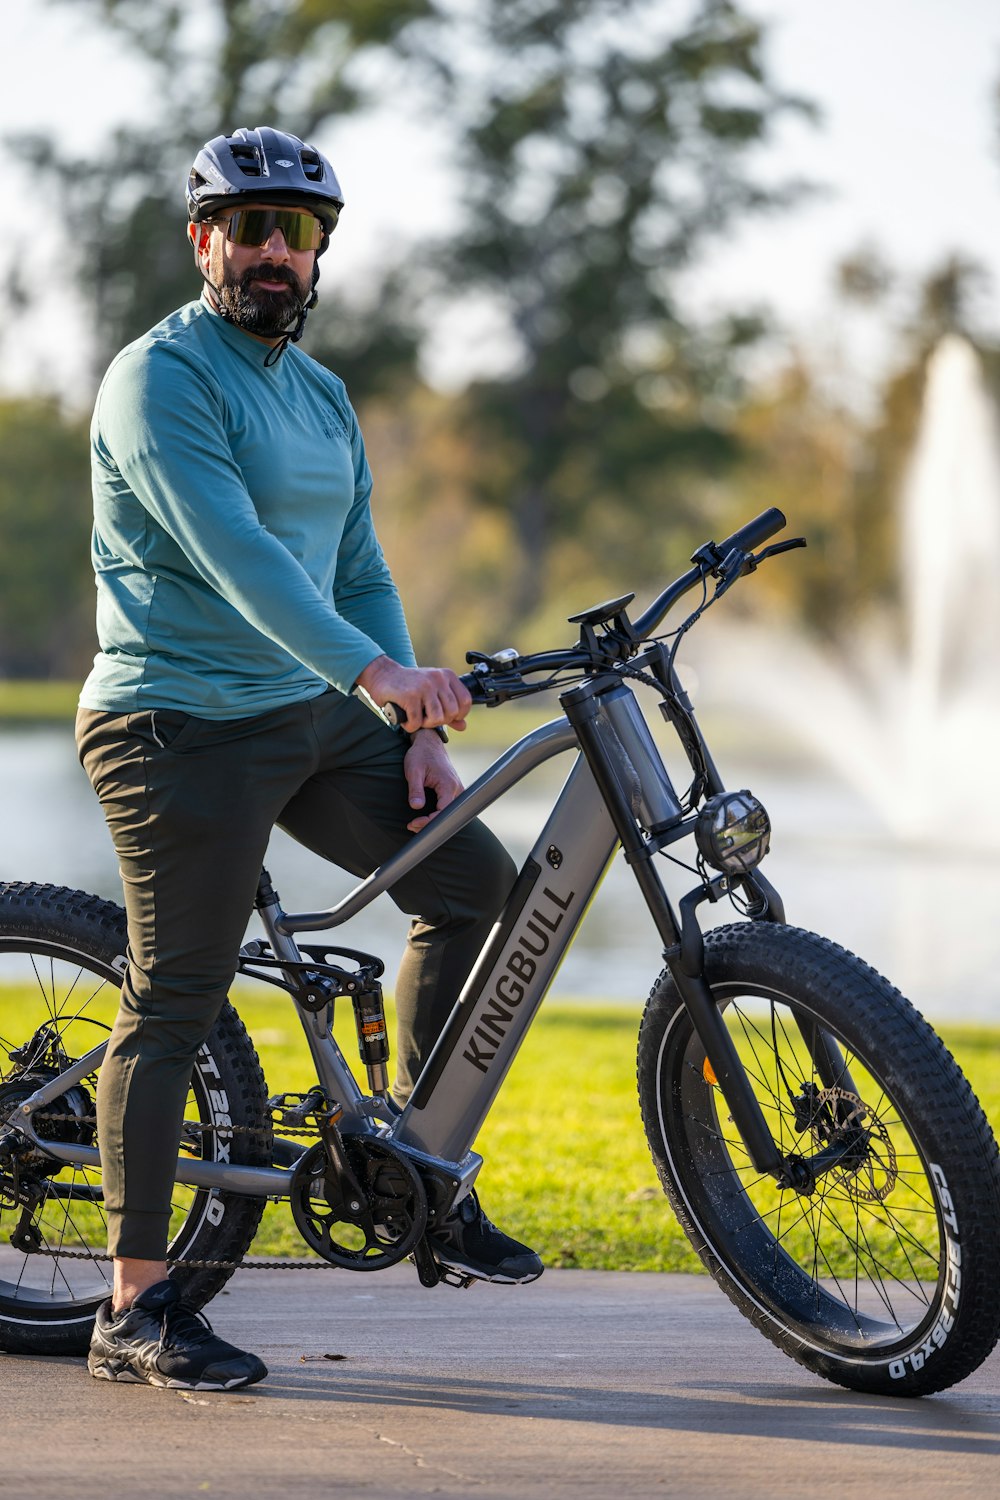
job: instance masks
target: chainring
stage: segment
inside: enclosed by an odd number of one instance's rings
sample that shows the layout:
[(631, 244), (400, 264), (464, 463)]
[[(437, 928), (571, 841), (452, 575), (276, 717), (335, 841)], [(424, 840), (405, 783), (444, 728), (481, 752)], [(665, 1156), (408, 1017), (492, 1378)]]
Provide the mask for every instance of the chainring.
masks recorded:
[(298, 1160), (290, 1190), (292, 1216), (305, 1242), (318, 1255), (335, 1266), (356, 1271), (376, 1271), (404, 1260), (425, 1233), (428, 1214), (426, 1191), (417, 1170), (405, 1154), (391, 1144), (374, 1136), (344, 1134), (340, 1137), (346, 1159), (363, 1195), (360, 1200), (340, 1177), (322, 1140), (313, 1146)]

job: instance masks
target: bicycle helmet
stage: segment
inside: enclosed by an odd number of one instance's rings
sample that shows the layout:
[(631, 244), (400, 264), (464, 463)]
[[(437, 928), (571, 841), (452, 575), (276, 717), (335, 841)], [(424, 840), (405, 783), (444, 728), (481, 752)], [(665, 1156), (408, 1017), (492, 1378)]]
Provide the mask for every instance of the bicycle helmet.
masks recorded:
[[(311, 297), (301, 309), (295, 328), (283, 336), (266, 361), (279, 357), (287, 343), (300, 340), (308, 311), (317, 304), (318, 258), (324, 253), (344, 202), (339, 183), (329, 161), (313, 146), (288, 133), (268, 127), (240, 128), (231, 134), (214, 137), (199, 150), (188, 177), (186, 195), (189, 218), (193, 224), (208, 221), (227, 205), (261, 202), (307, 208), (321, 220), (324, 232), (313, 269)], [(221, 316), (230, 320), (225, 308), (219, 305)], [(219, 297), (218, 289), (209, 281), (212, 291)]]
[(290, 134), (266, 127), (236, 129), (232, 136), (220, 135), (209, 141), (199, 151), (189, 174), (186, 195), (190, 221), (201, 223), (232, 202), (270, 202), (308, 208), (322, 221), (325, 233), (318, 255), (324, 252), (344, 202), (339, 184), (328, 160), (316, 148)]

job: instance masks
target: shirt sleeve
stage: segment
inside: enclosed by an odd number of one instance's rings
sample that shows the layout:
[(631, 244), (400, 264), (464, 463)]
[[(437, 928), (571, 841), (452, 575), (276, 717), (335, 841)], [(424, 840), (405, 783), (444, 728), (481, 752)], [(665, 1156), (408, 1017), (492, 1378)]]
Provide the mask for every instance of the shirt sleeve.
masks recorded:
[(344, 592), (349, 604), (342, 614), (338, 608), (339, 589), (332, 600), (323, 596), (296, 558), (261, 523), (232, 453), (223, 420), (222, 398), (200, 370), (179, 353), (161, 346), (122, 355), (105, 380), (99, 411), (99, 459), (116, 468), (137, 499), (179, 547), (196, 573), (255, 627), (328, 682), (348, 693), (365, 667), (387, 649), (362, 627), (378, 613), (364, 606), (365, 574), (375, 565), (374, 547), (382, 566), (376, 587), (396, 594), (371, 526), (367, 494), (356, 493), (343, 539), (357, 559)]

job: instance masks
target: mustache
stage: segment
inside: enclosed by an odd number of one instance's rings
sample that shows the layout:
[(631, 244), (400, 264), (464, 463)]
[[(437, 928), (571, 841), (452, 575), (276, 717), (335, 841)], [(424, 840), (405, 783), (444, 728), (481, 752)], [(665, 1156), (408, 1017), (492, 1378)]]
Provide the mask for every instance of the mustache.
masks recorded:
[(241, 290), (247, 290), (255, 280), (278, 281), (285, 283), (297, 293), (302, 292), (298, 279), (289, 267), (274, 265), (259, 264), (248, 269), (239, 277), (238, 284)]

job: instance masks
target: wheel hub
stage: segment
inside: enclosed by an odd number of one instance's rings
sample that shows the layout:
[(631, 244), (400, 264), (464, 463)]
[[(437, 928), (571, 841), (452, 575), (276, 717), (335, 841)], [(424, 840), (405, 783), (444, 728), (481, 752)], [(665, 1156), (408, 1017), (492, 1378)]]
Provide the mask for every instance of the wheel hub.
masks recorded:
[[(93, 1145), (96, 1133), (93, 1118), (93, 1101), (89, 1092), (82, 1084), (76, 1084), (46, 1107), (39, 1122), (44, 1139), (60, 1144)], [(18, 1107), (43, 1085), (59, 1075), (54, 1068), (37, 1067), (0, 1086), (0, 1121), (16, 1129), (19, 1123), (17, 1116)], [(52, 1159), (40, 1148), (26, 1141), (22, 1147), (16, 1148), (18, 1173), (22, 1176), (44, 1177), (53, 1176), (63, 1169), (63, 1164)], [(62, 1118), (46, 1120), (47, 1114)]]
[(821, 1090), (812, 1082), (804, 1084), (799, 1096), (793, 1100), (796, 1128), (802, 1132), (809, 1131), (822, 1156), (830, 1163), (824, 1171), (855, 1199), (871, 1202), (884, 1201), (895, 1186), (898, 1176), (896, 1154), (887, 1127), (858, 1095), (836, 1087)]

